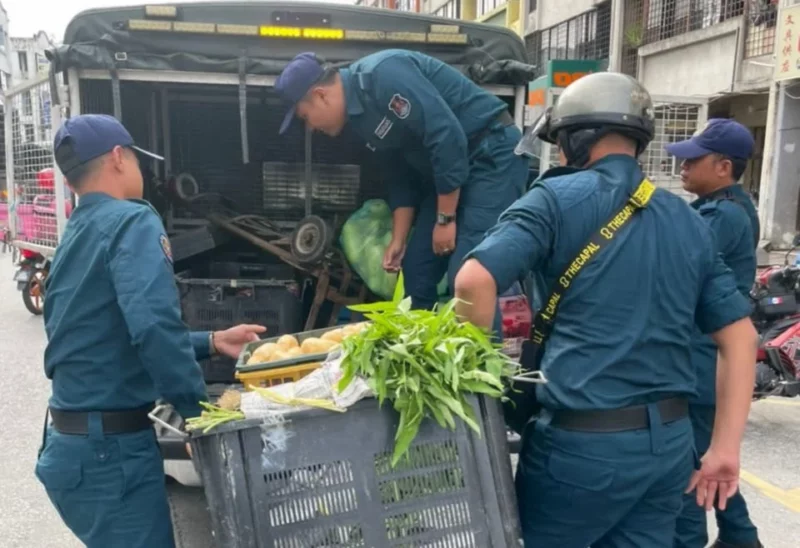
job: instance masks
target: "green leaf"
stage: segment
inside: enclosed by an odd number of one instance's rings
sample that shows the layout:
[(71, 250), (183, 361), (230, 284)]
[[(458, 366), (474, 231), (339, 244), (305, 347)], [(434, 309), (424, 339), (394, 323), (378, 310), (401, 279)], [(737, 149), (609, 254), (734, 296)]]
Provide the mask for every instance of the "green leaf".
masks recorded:
[(380, 312), (385, 312), (394, 310), (396, 308), (396, 304), (392, 302), (377, 302), (373, 303), (354, 305), (348, 306), (347, 308), (352, 311), (361, 313)]
[(404, 290), (404, 278), (402, 270), (398, 274), (397, 282), (395, 287), (393, 296), (392, 301), (394, 303), (400, 303), (403, 299), (405, 295)]
[(473, 370), (462, 373), (461, 378), (464, 380), (475, 380), (483, 382), (502, 390), (504, 386), (501, 380), (494, 376), (486, 372), (478, 370)]
[(399, 435), (396, 439), (391, 464), (393, 468), (394, 468), (402, 457), (406, 455), (413, 440), (417, 435), (421, 421), (421, 413), (418, 420), (410, 421), (404, 425), (402, 431), (398, 430)]

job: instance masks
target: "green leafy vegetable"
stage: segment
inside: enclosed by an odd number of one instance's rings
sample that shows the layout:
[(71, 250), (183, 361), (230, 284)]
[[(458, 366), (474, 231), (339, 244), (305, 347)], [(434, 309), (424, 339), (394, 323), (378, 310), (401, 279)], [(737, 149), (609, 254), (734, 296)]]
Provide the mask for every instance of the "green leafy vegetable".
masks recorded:
[(480, 427), (466, 396), (470, 394), (482, 394), (496, 398), (503, 398), (504, 380), (518, 373), (520, 367), (500, 352), (501, 345), (493, 344), (488, 334), (471, 324), (460, 322), (455, 313), (456, 299), (432, 310), (411, 310), (411, 300), (403, 295), (402, 273), (392, 301), (352, 306), (351, 310), (365, 314), (372, 324), (359, 335), (347, 338), (342, 343), (344, 355), (342, 363), (343, 375), (338, 386), (339, 391), (345, 390), (355, 376), (363, 377), (376, 394), (380, 406), (388, 398), (400, 416), (391, 465), (395, 466), (408, 451), (424, 418), (430, 417), (443, 427), (456, 429), (455, 416), (460, 418), (480, 435)]

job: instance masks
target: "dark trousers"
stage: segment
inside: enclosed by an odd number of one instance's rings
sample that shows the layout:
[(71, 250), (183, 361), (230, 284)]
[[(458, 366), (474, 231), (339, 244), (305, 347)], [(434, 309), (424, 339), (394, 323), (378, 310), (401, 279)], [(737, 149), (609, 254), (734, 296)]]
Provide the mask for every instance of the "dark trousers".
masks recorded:
[(47, 433), (44, 448), (36, 464), (35, 473), (67, 527), (89, 548), (174, 548), (174, 538), (166, 490), (163, 463), (153, 429), (130, 434), (103, 436), (99, 415), (92, 414), (90, 420), (89, 436), (67, 435), (51, 430)]
[(550, 426), (548, 415), (529, 425), (524, 437), (516, 479), (517, 493), (525, 546), (531, 548), (672, 548), (676, 519), (681, 509), (683, 492), (688, 485), (696, 460), (692, 445), (691, 425), (688, 417), (663, 425), (654, 404), (649, 409), (651, 428), (618, 433), (591, 433), (568, 431)]
[[(461, 191), (456, 222), (457, 230), (455, 250), (448, 256), (438, 256), (433, 253), (432, 236), (438, 212), (436, 193), (430, 193), (424, 197), (417, 210), (413, 234), (409, 240), (402, 266), (405, 284), (405, 293), (412, 298), (414, 308), (430, 308), (438, 301), (436, 287), (446, 273), (451, 296), (455, 277), (462, 264), (464, 258), (483, 238), (486, 232), (495, 225), (501, 213), (523, 195), (527, 184), (529, 165), (528, 160), (513, 153), (514, 149), (522, 136), (517, 126), (497, 127), (489, 134), (471, 155), (469, 179)], [(497, 331), (500, 325), (498, 316), (495, 322)]]
[[(750, 519), (746, 503), (739, 491), (727, 501), (726, 509), (722, 511), (715, 509), (714, 513), (717, 521), (720, 540), (733, 546), (742, 545), (746, 546), (753, 545), (758, 539), (757, 529)], [(708, 543), (707, 518), (705, 510), (696, 504), (694, 493), (685, 496), (683, 509), (677, 522), (674, 548), (705, 548)], [(694, 434), (694, 442), (697, 453), (701, 456), (708, 450), (711, 439), (715, 414), (715, 406), (690, 405), (690, 417)]]

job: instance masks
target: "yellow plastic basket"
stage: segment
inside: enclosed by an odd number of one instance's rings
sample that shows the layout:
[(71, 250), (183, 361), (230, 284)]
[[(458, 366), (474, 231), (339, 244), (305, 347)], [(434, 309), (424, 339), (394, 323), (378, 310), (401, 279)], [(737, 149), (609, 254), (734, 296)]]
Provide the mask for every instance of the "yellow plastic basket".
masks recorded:
[(323, 362), (312, 362), (302, 364), (270, 369), (266, 369), (248, 372), (236, 372), (235, 376), (244, 386), (246, 390), (250, 391), (255, 387), (268, 388), (273, 386), (290, 382), (294, 382), (306, 376), (320, 367)]

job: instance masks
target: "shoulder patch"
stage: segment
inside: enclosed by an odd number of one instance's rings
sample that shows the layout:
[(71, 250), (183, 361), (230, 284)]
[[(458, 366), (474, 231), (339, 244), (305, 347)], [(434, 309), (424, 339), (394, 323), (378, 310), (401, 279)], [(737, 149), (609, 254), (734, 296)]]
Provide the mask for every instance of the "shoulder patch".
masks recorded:
[(406, 98), (399, 94), (394, 94), (391, 99), (388, 106), (390, 111), (394, 113), (399, 119), (405, 119), (410, 115), (411, 109), (411, 104)]
[(171, 245), (168, 238), (166, 234), (161, 234), (160, 238), (160, 244), (165, 256), (171, 264), (173, 262), (173, 258), (171, 249)]

